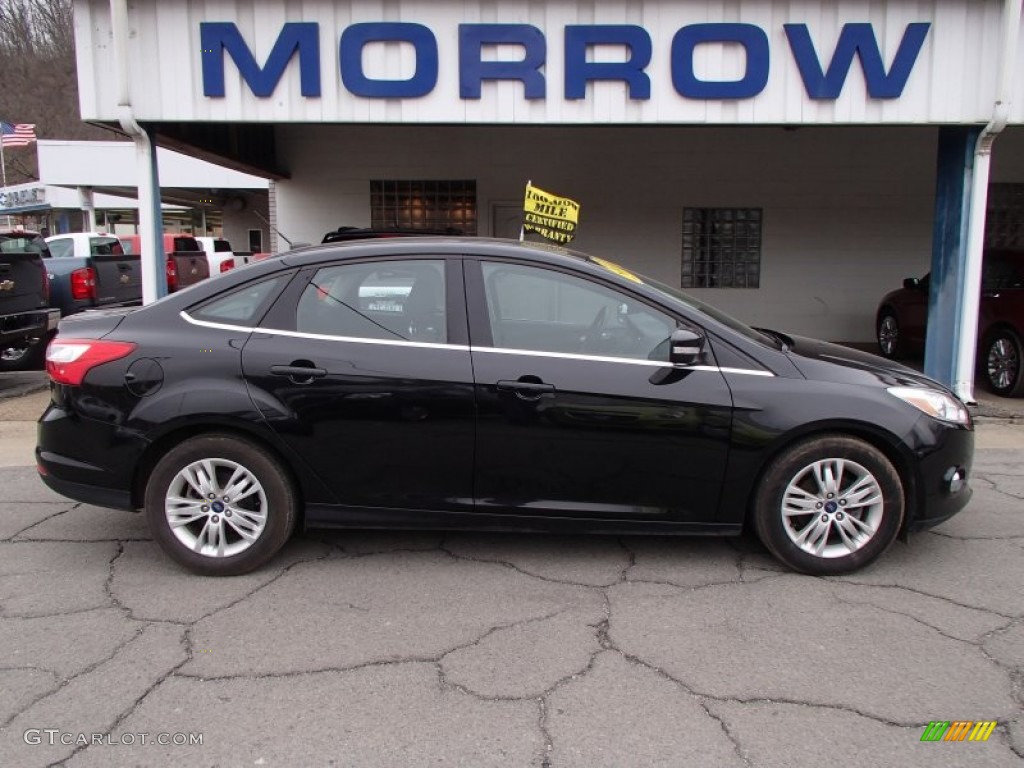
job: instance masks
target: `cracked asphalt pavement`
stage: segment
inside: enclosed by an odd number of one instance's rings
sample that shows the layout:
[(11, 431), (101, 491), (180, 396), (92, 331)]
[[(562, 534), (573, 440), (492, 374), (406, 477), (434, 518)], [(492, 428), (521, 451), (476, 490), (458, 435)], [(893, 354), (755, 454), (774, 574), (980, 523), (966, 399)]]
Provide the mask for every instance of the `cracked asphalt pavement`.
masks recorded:
[[(266, 569), (241, 577), (211, 580), (188, 575), (157, 551), (140, 516), (76, 504), (45, 489), (31, 466), (0, 467), (3, 500), (0, 532), (0, 766), (534, 766), (552, 768), (612, 766), (1017, 766), (1024, 755), (1024, 425), (980, 425), (980, 444), (974, 477), (975, 497), (966, 511), (934, 531), (898, 543), (874, 566), (846, 577), (821, 579), (784, 572), (754, 540), (317, 531), (298, 536)], [(923, 728), (931, 720), (998, 720), (998, 727), (986, 743), (921, 743)], [(202, 744), (156, 744), (157, 734), (202, 734)]]

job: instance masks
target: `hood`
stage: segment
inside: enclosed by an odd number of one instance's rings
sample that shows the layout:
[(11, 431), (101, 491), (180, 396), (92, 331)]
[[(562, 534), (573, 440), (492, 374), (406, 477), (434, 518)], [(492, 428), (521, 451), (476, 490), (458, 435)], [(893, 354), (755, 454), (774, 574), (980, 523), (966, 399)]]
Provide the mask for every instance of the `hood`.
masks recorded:
[(802, 374), (809, 379), (839, 383), (882, 386), (919, 386), (949, 392), (948, 388), (921, 373), (901, 364), (879, 356), (844, 346), (804, 337), (793, 336), (791, 346), (788, 352), (790, 359)]

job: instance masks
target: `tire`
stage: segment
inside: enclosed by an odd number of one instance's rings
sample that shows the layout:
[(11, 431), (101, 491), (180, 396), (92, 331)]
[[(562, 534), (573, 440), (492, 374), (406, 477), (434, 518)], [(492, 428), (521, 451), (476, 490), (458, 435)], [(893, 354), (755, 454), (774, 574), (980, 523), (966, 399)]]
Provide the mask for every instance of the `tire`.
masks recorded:
[[(221, 434), (211, 434), (191, 438), (173, 448), (158, 461), (147, 481), (145, 491), (145, 511), (152, 534), (167, 555), (193, 573), (210, 576), (232, 576), (252, 571), (270, 560), (288, 540), (294, 528), (297, 515), (297, 497), (292, 483), (278, 460), (264, 449), (238, 437)], [(244, 494), (234, 500), (230, 498), (232, 487)], [(212, 490), (209, 480), (211, 474), (216, 480)], [(173, 505), (168, 501), (172, 497), (180, 500)], [(170, 518), (175, 518), (179, 524), (172, 526)], [(215, 491), (214, 500), (207, 496)]]
[(893, 543), (902, 526), (905, 502), (902, 482), (892, 463), (878, 450), (860, 439), (836, 435), (813, 437), (794, 445), (771, 462), (755, 492), (753, 515), (757, 535), (775, 557), (793, 570), (814, 575), (833, 575), (854, 571), (874, 561)]
[(1008, 397), (1017, 397), (1024, 394), (1024, 359), (1020, 337), (1010, 329), (1001, 329), (993, 334), (986, 345), (982, 362), (987, 383), (992, 392), (998, 395)]
[(876, 338), (882, 356), (891, 359), (899, 359), (905, 356), (905, 346), (901, 335), (898, 318), (893, 310), (885, 309), (879, 314), (876, 325)]
[(0, 348), (0, 372), (24, 371), (41, 369), (45, 361), (45, 352), (50, 337), (45, 337), (34, 340), (23, 340)]

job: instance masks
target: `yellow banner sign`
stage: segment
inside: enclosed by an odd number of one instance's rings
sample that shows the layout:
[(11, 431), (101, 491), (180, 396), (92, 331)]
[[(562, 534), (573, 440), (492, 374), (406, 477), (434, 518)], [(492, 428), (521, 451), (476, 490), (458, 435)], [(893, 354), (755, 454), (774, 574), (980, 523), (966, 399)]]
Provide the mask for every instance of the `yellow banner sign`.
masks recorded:
[(577, 228), (580, 205), (571, 199), (557, 196), (542, 190), (528, 183), (526, 189), (524, 205), (524, 231), (534, 232), (549, 240), (560, 243), (569, 243), (573, 238)]

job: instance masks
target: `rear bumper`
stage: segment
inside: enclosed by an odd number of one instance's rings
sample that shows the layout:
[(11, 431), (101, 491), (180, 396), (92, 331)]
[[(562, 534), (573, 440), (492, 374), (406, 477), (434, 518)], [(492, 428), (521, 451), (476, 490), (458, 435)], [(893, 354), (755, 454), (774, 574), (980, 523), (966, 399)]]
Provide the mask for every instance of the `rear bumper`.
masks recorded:
[(43, 337), (57, 328), (60, 318), (60, 310), (56, 308), (50, 308), (10, 314), (0, 316), (0, 343), (10, 343), (33, 337)]
[[(97, 506), (125, 510), (133, 510), (129, 492), (120, 490), (72, 482), (55, 476), (47, 467), (47, 474), (40, 473), (41, 479), (49, 488), (62, 495), (71, 499)], [(37, 452), (37, 461), (41, 460)], [(44, 466), (41, 461), (39, 466)]]
[(52, 403), (43, 414), (37, 426), (37, 444), (35, 455), (41, 478), (45, 484), (56, 492), (75, 500), (100, 506), (129, 510), (134, 509), (131, 491), (134, 468), (145, 444), (141, 438), (128, 436), (115, 425), (77, 415)]

